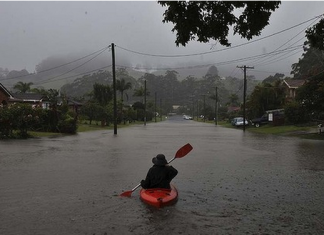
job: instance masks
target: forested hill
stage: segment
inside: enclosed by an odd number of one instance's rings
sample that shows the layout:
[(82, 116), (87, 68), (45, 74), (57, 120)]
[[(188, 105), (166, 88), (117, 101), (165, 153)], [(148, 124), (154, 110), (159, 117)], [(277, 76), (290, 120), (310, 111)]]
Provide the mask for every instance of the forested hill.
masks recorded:
[[(116, 80), (123, 80), (127, 83), (131, 83), (131, 88), (124, 91), (124, 102), (130, 104), (141, 99), (141, 98), (134, 95), (138, 90), (144, 88), (144, 81), (146, 81), (147, 92), (148, 94), (147, 100), (152, 101), (156, 99), (160, 102), (161, 100), (175, 104), (188, 104), (195, 99), (203, 99), (204, 97), (208, 99), (215, 99), (216, 91), (216, 86), (220, 104), (226, 105), (233, 96), (237, 96), (238, 101), (242, 101), (243, 97), (243, 78), (227, 77), (226, 78), (218, 76), (218, 72), (216, 66), (211, 66), (202, 77), (186, 76), (188, 77), (180, 79), (180, 74), (176, 71), (166, 71), (164, 74), (160, 72), (156, 73), (140, 73), (137, 71), (124, 68), (118, 68), (116, 71)], [(106, 85), (113, 85), (112, 72), (103, 70), (89, 75), (85, 75), (76, 79), (71, 83), (63, 85), (61, 89), (62, 92), (70, 96), (77, 98), (86, 97), (93, 89), (93, 85), (96, 83)], [(251, 93), (254, 88), (260, 81), (255, 80), (253, 77), (247, 77), (247, 94)]]
[[(131, 88), (124, 91), (124, 102), (130, 104), (142, 98), (134, 96), (135, 91), (144, 87), (144, 79), (147, 83), (148, 99), (152, 100), (156, 98), (173, 104), (177, 104), (189, 103), (196, 99), (201, 99), (204, 97), (215, 99), (216, 86), (220, 104), (226, 105), (233, 97), (237, 97), (238, 102), (243, 100), (243, 73), (237, 73), (236, 77), (221, 77), (218, 70), (215, 66), (205, 67), (199, 67), (192, 68), (181, 68), (177, 70), (144, 70), (139, 68), (127, 67), (117, 67), (116, 72), (116, 78), (131, 83)], [(41, 62), (36, 68), (35, 73), (30, 73), (26, 70), (16, 71), (9, 71), (2, 68), (0, 72), (0, 82), (11, 91), (17, 82), (32, 83), (31, 88), (46, 89), (55, 89), (60, 90), (68, 96), (78, 99), (87, 99), (87, 95), (92, 91), (95, 83), (106, 85), (112, 85), (112, 67), (106, 65), (102, 62), (93, 66), (87, 66), (80, 64), (78, 69), (77, 62), (71, 64), (67, 62), (72, 60), (69, 57), (64, 60), (51, 57)], [(260, 81), (248, 76), (247, 81), (247, 96), (254, 88)], [(103, 69), (93, 69), (94, 67)]]

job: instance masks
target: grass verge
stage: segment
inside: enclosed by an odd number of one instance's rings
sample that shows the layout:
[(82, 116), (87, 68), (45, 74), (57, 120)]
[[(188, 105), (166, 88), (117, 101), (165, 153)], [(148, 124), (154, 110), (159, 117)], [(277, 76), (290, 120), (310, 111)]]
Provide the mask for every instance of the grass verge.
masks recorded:
[[(91, 123), (93, 124), (81, 123), (79, 123), (78, 126), (77, 132), (86, 132), (90, 131), (107, 130), (113, 130), (115, 125), (111, 124), (108, 126), (102, 126), (99, 124), (100, 123), (95, 121)], [(63, 136), (68, 134), (57, 133), (51, 132), (44, 132), (28, 131), (28, 134), (32, 137), (37, 138), (44, 137), (48, 137)], [(123, 128), (135, 125), (142, 125), (145, 123), (142, 121), (137, 121), (135, 122), (123, 124), (118, 125), (117, 128)], [(154, 120), (153, 121), (149, 121), (146, 123), (151, 123), (156, 121)], [(159, 122), (162, 120), (159, 118), (158, 117), (157, 122)], [(164, 117), (164, 119), (162, 121), (166, 119)]]
[[(257, 128), (253, 126), (246, 126), (246, 130), (251, 132), (265, 134), (281, 135), (298, 137), (306, 139), (309, 139), (324, 140), (324, 133), (319, 134), (317, 128), (318, 127), (313, 125), (311, 126), (303, 126), (287, 125), (279, 126), (265, 125), (258, 128)], [(224, 127), (238, 129), (237, 127), (232, 126), (230, 122), (224, 121), (218, 121), (218, 123), (217, 124)], [(205, 122), (210, 124), (214, 124), (216, 122), (212, 121), (208, 121), (206, 120)], [(199, 122), (203, 122), (203, 120), (198, 120)], [(238, 128), (242, 129), (242, 126)]]

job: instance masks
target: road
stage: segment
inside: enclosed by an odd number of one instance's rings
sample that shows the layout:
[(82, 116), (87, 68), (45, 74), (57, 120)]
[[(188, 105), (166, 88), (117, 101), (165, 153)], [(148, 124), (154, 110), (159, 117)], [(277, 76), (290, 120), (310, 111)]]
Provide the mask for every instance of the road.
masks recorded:
[[(167, 121), (119, 129), (116, 136), (109, 130), (81, 133), (71, 136), (22, 140), (0, 141), (0, 235), (64, 235), (85, 234), (89, 235), (120, 234), (262, 234), (324, 234), (324, 146), (322, 141), (257, 134), (190, 120), (184, 120), (180, 117), (171, 117)], [(131, 198), (119, 197), (120, 193), (131, 189), (143, 179), (152, 163), (151, 159), (159, 153), (165, 154), (168, 160), (173, 158), (177, 150), (186, 143), (190, 143), (194, 149), (186, 156), (171, 163), (180, 172), (173, 182), (179, 190), (179, 200), (175, 205), (159, 209), (152, 208), (142, 203), (136, 190)]]

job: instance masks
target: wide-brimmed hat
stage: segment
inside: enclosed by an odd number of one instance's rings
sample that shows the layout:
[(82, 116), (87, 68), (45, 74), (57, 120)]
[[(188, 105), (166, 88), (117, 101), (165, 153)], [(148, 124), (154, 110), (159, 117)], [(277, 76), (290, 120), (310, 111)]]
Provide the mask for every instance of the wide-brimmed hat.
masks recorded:
[(152, 161), (154, 165), (163, 166), (169, 163), (167, 161), (165, 158), (165, 155), (161, 154), (158, 154), (157, 156), (152, 159)]

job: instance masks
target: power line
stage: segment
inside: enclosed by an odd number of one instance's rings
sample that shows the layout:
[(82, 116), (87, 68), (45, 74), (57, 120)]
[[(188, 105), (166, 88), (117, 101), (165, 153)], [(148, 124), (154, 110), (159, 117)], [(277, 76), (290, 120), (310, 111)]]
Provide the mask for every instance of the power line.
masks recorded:
[(56, 76), (50, 78), (42, 81), (43, 82), (38, 83), (41, 84), (46, 83), (46, 81), (49, 81), (56, 78), (60, 77), (73, 71), (81, 67), (94, 59), (104, 52), (104, 51), (108, 49), (108, 46), (106, 49), (102, 51), (98, 54), (86, 61), (80, 65), (69, 70), (68, 71)]
[[(285, 45), (291, 41), (299, 35), (304, 32), (305, 32), (306, 29), (312, 25), (317, 21), (318, 21), (318, 18), (316, 18), (313, 22), (304, 28), (298, 33), (293, 37), (287, 41), (279, 47), (273, 51), (276, 51), (281, 48)], [(267, 61), (267, 59), (263, 59), (265, 60), (258, 60), (258, 63), (254, 65), (262, 64), (262, 62)], [(304, 37), (291, 44), (293, 45), (299, 42), (299, 41), (304, 40)], [(271, 56), (269, 59), (272, 57), (273, 57), (275, 56)], [(294, 54), (296, 54), (295, 52)]]
[[(95, 54), (100, 53), (100, 54), (108, 49), (111, 46), (108, 46), (85, 56), (77, 59), (60, 65), (47, 69), (39, 71), (36, 73), (38, 74), (46, 72), (62, 67), (76, 62), (86, 58)], [(18, 76), (14, 77), (7, 78), (0, 80), (3, 81), (13, 79), (15, 79), (25, 77), (36, 75), (33, 72), (33, 74), (23, 75)]]
[(176, 57), (181, 57), (198, 56), (208, 54), (210, 54), (222, 51), (229, 50), (246, 45), (259, 41), (263, 40), (270, 37), (277, 35), (290, 30), (306, 23), (310, 21), (315, 19), (318, 20), (323, 15), (319, 15), (308, 20), (288, 28), (261, 38), (244, 43), (234, 46), (217, 50), (213, 51), (198, 53), (191, 54), (175, 55), (171, 55), (153, 54), (145, 53), (132, 50), (119, 46), (116, 45), (116, 47), (126, 51), (141, 55), (155, 57), (165, 57), (169, 58)]
[[(87, 75), (93, 73), (97, 71), (103, 70), (103, 69), (111, 67), (113, 65), (109, 65), (109, 66), (102, 67), (98, 69), (96, 69), (82, 73), (75, 75), (70, 76), (57, 79), (51, 80), (50, 82), (52, 82), (62, 80), (71, 78), (76, 77), (82, 76), (83, 75)], [(45, 82), (41, 81), (40, 83), (36, 83), (33, 85), (37, 85), (49, 83), (49, 82)]]
[[(151, 68), (145, 67), (143, 67), (140, 69), (149, 70), (161, 71), (166, 70), (172, 70), (191, 69), (195, 69), (200, 68), (209, 67), (213, 65), (222, 66), (232, 64), (234, 63), (248, 61), (254, 59), (263, 58), (270, 55), (277, 55), (281, 53), (285, 53), (294, 51), (301, 48), (303, 45), (301, 44), (299, 45), (281, 50), (274, 51), (269, 53), (256, 55), (248, 57), (237, 59), (225, 61), (212, 63), (207, 64), (190, 66), (176, 67), (165, 67), (155, 68), (149, 67)], [(118, 67), (128, 68), (132, 69), (136, 69), (136, 67), (132, 66), (126, 66), (118, 65)]]
[[(262, 65), (260, 66), (267, 65), (273, 63), (278, 62), (282, 60), (286, 59), (290, 57), (303, 51), (302, 49), (300, 50), (299, 50), (292, 54), (282, 58), (283, 54), (281, 57), (277, 58), (274, 59), (264, 63), (258, 64), (257, 64), (258, 66)], [(282, 59), (279, 59), (280, 58)]]

